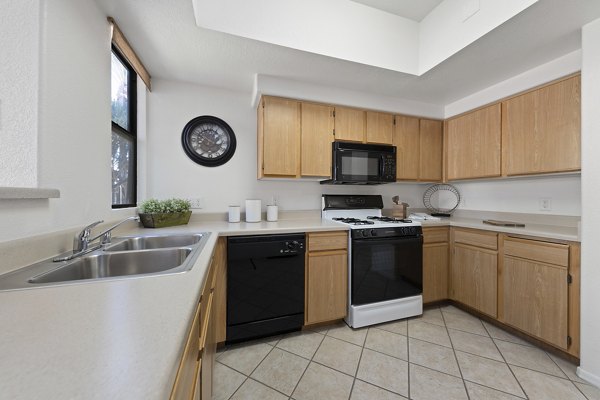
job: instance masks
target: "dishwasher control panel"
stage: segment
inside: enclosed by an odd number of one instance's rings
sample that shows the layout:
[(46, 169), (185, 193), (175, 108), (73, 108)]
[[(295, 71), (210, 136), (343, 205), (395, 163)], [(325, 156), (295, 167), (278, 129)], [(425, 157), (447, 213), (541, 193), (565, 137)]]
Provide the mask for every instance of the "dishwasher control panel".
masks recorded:
[(294, 241), (286, 241), (282, 249), (280, 249), (280, 253), (283, 254), (296, 254), (299, 252), (303, 252), (304, 248), (304, 242), (302, 241), (292, 240)]

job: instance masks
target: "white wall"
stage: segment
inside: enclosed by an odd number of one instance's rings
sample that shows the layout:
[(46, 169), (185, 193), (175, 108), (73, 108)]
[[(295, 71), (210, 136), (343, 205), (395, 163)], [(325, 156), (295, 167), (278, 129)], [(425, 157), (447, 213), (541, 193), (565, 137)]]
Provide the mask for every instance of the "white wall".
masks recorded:
[(598, 108), (600, 104), (600, 46), (600, 19), (583, 27), (582, 38), (583, 59), (582, 64), (582, 216), (581, 317), (581, 365), (578, 371), (579, 375), (600, 387), (600, 314), (597, 309), (600, 302), (600, 270), (598, 244), (600, 240), (600, 209), (598, 205), (600, 201), (600, 159), (597, 154), (600, 147), (600, 116)]
[(0, 67), (0, 187), (38, 187), (37, 157), (38, 135), (38, 101), (40, 34), (40, 7), (39, 0), (22, 0), (20, 1), (3, 1), (0, 7), (0, 46), (2, 53)]
[[(92, 0), (54, 0), (43, 2), (41, 32), (39, 118), (39, 186), (61, 189), (61, 198), (48, 200), (0, 200), (0, 241), (4, 241), (83, 225), (99, 219), (113, 220), (125, 214), (132, 214), (131, 210), (111, 211), (111, 185), (110, 160), (111, 156), (110, 105), (110, 43), (109, 28), (106, 17)], [(27, 121), (26, 109), (16, 114), (17, 119)], [(17, 14), (7, 16), (3, 20), (23, 17)]]
[(260, 74), (255, 76), (254, 89), (252, 97), (252, 103), (255, 108), (258, 103), (261, 95), (271, 95), (333, 104), (342, 105), (408, 115), (438, 119), (444, 119), (444, 106), (440, 105), (403, 99), (398, 97), (378, 95), (352, 90), (307, 83)]
[[(342, 187), (320, 185), (317, 181), (277, 180), (257, 180), (256, 110), (249, 104), (250, 93), (237, 92), (185, 83), (154, 79), (153, 90), (148, 97), (148, 196), (165, 198), (174, 196), (192, 198), (201, 197), (205, 199), (205, 207), (199, 212), (225, 212), (230, 204), (242, 205), (246, 198), (259, 198), (263, 200), (263, 208), (274, 194), (282, 210), (319, 210), (321, 193), (346, 193), (383, 194), (387, 208), (391, 206), (391, 196), (398, 194), (412, 206), (421, 206), (423, 186), (414, 184), (392, 184), (369, 187), (346, 186)], [(233, 158), (223, 166), (212, 168), (200, 166), (188, 159), (181, 146), (181, 130), (190, 119), (201, 115), (212, 115), (224, 119), (234, 130), (237, 140), (237, 149)]]
[[(460, 192), (462, 199), (459, 209), (489, 211), (577, 216), (581, 216), (581, 178), (577, 176), (548, 176), (546, 177), (530, 177), (498, 180), (461, 182), (452, 183)], [(547, 211), (540, 210), (540, 198), (546, 198), (551, 199), (551, 210)]]

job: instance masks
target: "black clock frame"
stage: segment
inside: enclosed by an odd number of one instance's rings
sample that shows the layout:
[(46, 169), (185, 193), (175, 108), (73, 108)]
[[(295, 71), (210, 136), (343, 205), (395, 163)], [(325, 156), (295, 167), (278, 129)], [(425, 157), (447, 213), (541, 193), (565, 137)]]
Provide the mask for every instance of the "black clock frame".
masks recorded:
[[(204, 115), (194, 118), (187, 123), (182, 132), (181, 140), (184, 151), (191, 160), (200, 165), (210, 167), (214, 167), (222, 165), (229, 161), (234, 155), (236, 148), (236, 139), (233, 129), (224, 121), (217, 117)], [(221, 157), (207, 159), (198, 154), (190, 144), (191, 135), (196, 127), (202, 124), (208, 124), (217, 125), (228, 133), (230, 138), (230, 146)]]

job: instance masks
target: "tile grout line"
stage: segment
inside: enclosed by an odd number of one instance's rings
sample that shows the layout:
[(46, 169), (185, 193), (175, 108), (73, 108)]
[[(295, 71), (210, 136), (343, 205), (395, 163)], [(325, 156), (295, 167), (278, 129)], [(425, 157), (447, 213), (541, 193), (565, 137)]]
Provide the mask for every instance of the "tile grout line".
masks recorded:
[(406, 335), (407, 365), (407, 394), (409, 399), (411, 399), (411, 378), (410, 371), (411, 373), (410, 352), (410, 339), (408, 335), (408, 321), (407, 319), (406, 325), (406, 329), (407, 337)]
[(567, 373), (555, 360), (548, 352), (544, 350), (546, 354), (552, 361), (563, 373), (567, 378), (575, 387), (586, 399), (590, 400), (590, 399), (581, 389), (576, 383), (580, 383), (581, 385), (581, 382), (577, 382), (571, 379)]
[(451, 347), (458, 367), (460, 375), (466, 395), (467, 395), (467, 399), (471, 399), (464, 377), (461, 366), (458, 360), (452, 339), (448, 330), (449, 329), (447, 325), (446, 324), (444, 313), (440, 307), (440, 312), (442, 316), (442, 320), (444, 321), (445, 328), (452, 347)]
[[(326, 335), (322, 334), (321, 333), (322, 337), (321, 340), (319, 344), (310, 359), (307, 365), (302, 374), (296, 383), (295, 387), (294, 388), (289, 396), (289, 398), (293, 398), (292, 397), (303, 377), (313, 361), (312, 361), (322, 344), (324, 340)], [(286, 350), (284, 349), (280, 349), (284, 351)], [(294, 353), (288, 352), (292, 354)], [(312, 332), (315, 333), (317, 332)]]
[[(499, 348), (494, 340), (492, 340), (493, 343), (496, 348), (500, 354), (505, 364), (509, 370), (525, 396), (526, 399), (530, 399), (527, 393), (524, 389), (521, 383), (510, 366), (510, 365), (506, 360), (505, 356), (504, 355)], [(485, 330), (489, 333), (487, 327), (483, 324)]]

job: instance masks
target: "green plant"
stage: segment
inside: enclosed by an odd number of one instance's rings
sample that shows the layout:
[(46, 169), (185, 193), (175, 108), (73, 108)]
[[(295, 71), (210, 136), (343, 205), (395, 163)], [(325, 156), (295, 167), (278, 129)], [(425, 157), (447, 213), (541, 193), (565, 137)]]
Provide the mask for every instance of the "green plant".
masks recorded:
[(139, 212), (145, 214), (173, 213), (188, 212), (191, 208), (191, 203), (187, 200), (174, 198), (165, 200), (149, 199), (141, 203), (139, 207)]

